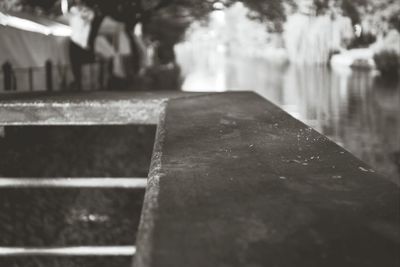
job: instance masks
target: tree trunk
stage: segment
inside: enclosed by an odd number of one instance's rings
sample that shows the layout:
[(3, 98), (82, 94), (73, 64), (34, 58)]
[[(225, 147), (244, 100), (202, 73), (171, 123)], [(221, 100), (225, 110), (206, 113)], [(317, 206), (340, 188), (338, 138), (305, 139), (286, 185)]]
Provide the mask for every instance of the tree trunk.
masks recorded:
[(87, 63), (92, 63), (95, 59), (95, 39), (99, 31), (100, 26), (104, 18), (105, 17), (101, 15), (95, 14), (95, 16), (91, 23), (91, 26), (88, 38), (88, 44), (89, 50), (84, 49), (73, 42), (70, 42), (69, 52), (70, 62), (74, 79), (75, 85), (77, 90), (81, 90), (82, 84), (82, 66)]
[(105, 15), (97, 15), (97, 13), (91, 23), (91, 28), (89, 34), (88, 40), (88, 44), (89, 48), (92, 53), (95, 53), (95, 40), (97, 36), (102, 22), (103, 22), (104, 16)]
[(135, 77), (138, 74), (141, 68), (142, 55), (141, 55), (139, 46), (135, 39), (134, 35), (133, 30), (136, 24), (130, 25), (125, 25), (125, 32), (128, 38), (130, 45), (131, 51), (132, 73)]

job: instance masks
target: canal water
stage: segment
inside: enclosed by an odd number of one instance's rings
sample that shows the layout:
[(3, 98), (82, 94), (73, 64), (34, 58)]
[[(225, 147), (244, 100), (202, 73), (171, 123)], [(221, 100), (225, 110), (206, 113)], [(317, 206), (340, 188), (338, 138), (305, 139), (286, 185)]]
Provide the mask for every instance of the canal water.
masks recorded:
[(297, 66), (275, 61), (273, 64), (267, 57), (253, 56), (242, 56), (231, 53), (223, 46), (201, 46), (191, 43), (184, 43), (176, 47), (176, 52), (183, 78), (183, 91), (227, 91), (252, 90), (279, 106), (296, 118), (312, 127), (349, 151), (372, 167), (386, 178), (400, 185), (400, 85), (398, 80), (390, 82), (379, 77), (376, 72), (363, 70), (353, 70), (349, 68), (333, 68), (325, 66)]

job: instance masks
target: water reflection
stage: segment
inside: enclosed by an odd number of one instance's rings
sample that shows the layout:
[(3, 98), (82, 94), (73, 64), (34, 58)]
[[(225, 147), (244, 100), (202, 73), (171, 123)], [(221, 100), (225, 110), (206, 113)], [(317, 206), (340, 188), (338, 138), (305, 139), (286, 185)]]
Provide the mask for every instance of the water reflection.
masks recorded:
[(183, 90), (194, 91), (252, 90), (281, 107), (295, 117), (316, 129), (373, 167), (379, 172), (400, 185), (400, 86), (399, 82), (384, 83), (371, 72), (349, 70), (351, 69), (333, 70), (324, 66), (304, 66), (298, 67), (294, 65), (270, 63), (265, 59), (253, 57), (240, 57), (228, 53), (230, 51), (201, 49), (184, 44), (177, 47), (177, 54), (184, 76)]

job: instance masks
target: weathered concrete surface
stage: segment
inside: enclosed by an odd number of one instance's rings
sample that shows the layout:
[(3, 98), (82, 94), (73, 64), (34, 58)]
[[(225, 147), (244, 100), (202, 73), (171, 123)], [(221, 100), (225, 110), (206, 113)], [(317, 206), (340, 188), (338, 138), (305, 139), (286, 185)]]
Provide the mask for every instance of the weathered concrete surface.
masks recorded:
[[(81, 109), (75, 106), (67, 110), (71, 117), (63, 115), (71, 101), (46, 101), (38, 100), (26, 105), (18, 100), (21, 110), (13, 110), (13, 105), (8, 101), (0, 103), (0, 123), (28, 122), (55, 123), (54, 116), (61, 118), (60, 123), (72, 123), (76, 120), (86, 123), (106, 123), (110, 120), (114, 123), (152, 123), (159, 118), (158, 132), (138, 237), (135, 267), (182, 266), (206, 267), (249, 266), (275, 266), (279, 267), (298, 266), (398, 266), (400, 261), (398, 253), (400, 246), (399, 188), (375, 173), (366, 165), (338, 146), (267, 101), (252, 93), (216, 93), (207, 95), (175, 95), (159, 97), (150, 95), (146, 98), (139, 94), (103, 101), (104, 94), (97, 99), (76, 100)], [(141, 119), (136, 115), (143, 107), (142, 103), (146, 103), (158, 112), (145, 119)], [(36, 115), (31, 117), (24, 113), (31, 110)], [(43, 111), (42, 103), (49, 105), (47, 111)], [(102, 110), (95, 106), (103, 102)], [(3, 117), (13, 115), (11, 120)]]
[(53, 94), (43, 93), (19, 94), (8, 94), (0, 95), (0, 124), (5, 125), (61, 125), (72, 124), (76, 125), (105, 124), (125, 124), (129, 123), (140, 124), (157, 124), (160, 113), (166, 100), (187, 95), (179, 92), (163, 92), (159, 93), (131, 92), (122, 93), (120, 92), (83, 92), (78, 94), (64, 93)]
[(191, 266), (195, 267), (238, 266), (305, 266), (398, 266), (400, 242), (399, 229), (399, 188), (375, 174), (370, 168), (347, 152), (310, 128), (291, 117), (280, 109), (252, 93), (224, 93), (169, 101), (158, 137), (161, 142), (161, 147), (156, 148), (149, 186), (137, 244), (138, 252), (134, 266)]

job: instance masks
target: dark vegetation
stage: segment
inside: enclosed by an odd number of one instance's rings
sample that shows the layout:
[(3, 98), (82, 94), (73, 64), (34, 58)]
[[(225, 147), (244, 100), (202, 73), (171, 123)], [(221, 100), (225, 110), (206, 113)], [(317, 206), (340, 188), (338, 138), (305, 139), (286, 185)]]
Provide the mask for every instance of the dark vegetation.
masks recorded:
[(155, 134), (155, 126), (124, 125), (126, 126), (36, 126), (5, 127), (5, 136), (0, 139), (0, 176), (7, 177), (134, 177), (147, 177)]
[(377, 68), (381, 73), (382, 77), (383, 78), (389, 82), (395, 82), (397, 81), (399, 77), (400, 65), (400, 56), (396, 53), (393, 51), (383, 51), (374, 55), (374, 60), (376, 64)]
[[(144, 189), (121, 189), (23, 188), (1, 188), (0, 193), (0, 246), (21, 247), (88, 246), (134, 245), (141, 212), (144, 194)], [(0, 176), (25, 177), (46, 177), (50, 178), (69, 177), (147, 177), (154, 140), (155, 126), (146, 126), (128, 125), (126, 126), (38, 126), (6, 127), (4, 137), (0, 137)], [(36, 257), (0, 257), (0, 266), (21, 267), (95, 267), (131, 266), (132, 257), (56, 257), (38, 256)]]
[(66, 246), (99, 246), (134, 245), (137, 231), (144, 194), (144, 190), (118, 189), (29, 189), (16, 188), (18, 189), (0, 189), (0, 246), (19, 247), (43, 247)]

